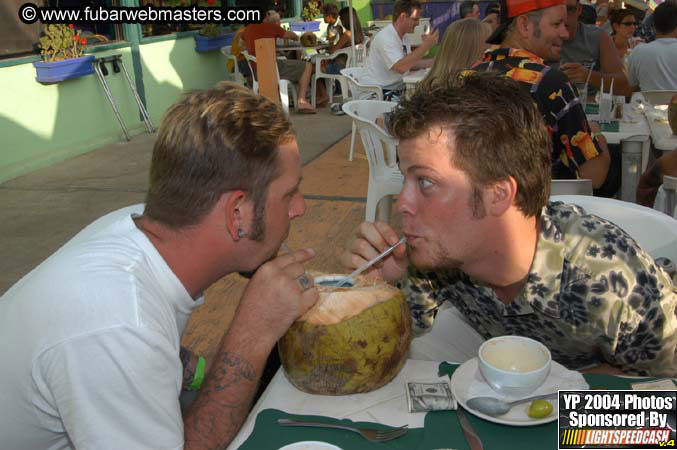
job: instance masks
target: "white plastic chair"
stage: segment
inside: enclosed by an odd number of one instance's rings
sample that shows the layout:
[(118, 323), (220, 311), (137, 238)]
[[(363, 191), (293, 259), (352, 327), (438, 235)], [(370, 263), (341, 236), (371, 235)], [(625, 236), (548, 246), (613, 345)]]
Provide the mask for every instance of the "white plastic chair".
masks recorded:
[(341, 92), (342, 100), (345, 101), (348, 96), (348, 89), (346, 79), (340, 75), (324, 73), (321, 69), (322, 61), (329, 61), (334, 59), (340, 55), (345, 55), (347, 59), (346, 67), (351, 67), (351, 50), (350, 48), (338, 50), (330, 55), (318, 55), (313, 58), (314, 59), (315, 71), (311, 78), (311, 103), (314, 109), (316, 107), (317, 81), (320, 79), (328, 79), (327, 84), (326, 82), (328, 97), (331, 103), (333, 100), (333, 90), (335, 81), (339, 81), (341, 88)]
[(560, 195), (551, 197), (552, 201), (562, 201), (566, 203), (576, 204), (582, 207), (589, 213), (598, 216), (616, 224), (634, 238), (642, 248), (654, 258), (665, 257), (677, 263), (677, 220), (653, 209), (632, 203), (618, 200), (598, 197), (575, 195)]
[(245, 85), (246, 83), (245, 77), (242, 74), (239, 69), (237, 57), (231, 54), (231, 50), (232, 46), (225, 46), (221, 48), (221, 53), (225, 56), (227, 61), (233, 61), (233, 70), (232, 72), (227, 69), (227, 71), (231, 77), (233, 81), (239, 84)]
[(660, 211), (668, 215), (677, 219), (677, 209), (675, 208), (677, 200), (677, 177), (674, 177), (665, 175), (663, 178), (663, 183), (659, 188), (653, 206), (654, 210)]
[(364, 41), (360, 44), (355, 44), (355, 57), (352, 61), (351, 66), (346, 67), (364, 67), (367, 58), (369, 37), (364, 36)]
[(252, 88), (254, 92), (258, 94), (258, 83), (256, 75), (256, 73), (253, 66), (252, 67), (252, 62), (256, 63), (256, 57), (255, 57), (251, 55), (245, 50), (241, 53), (243, 54), (248, 65), (252, 76)]
[(569, 180), (551, 180), (551, 190), (550, 195), (585, 195), (592, 196), (593, 192), (592, 179), (573, 179)]
[[(376, 218), (376, 211), (379, 201), (386, 196), (399, 194), (402, 188), (404, 179), (396, 163), (398, 141), (375, 122), (377, 118), (382, 117), (384, 113), (391, 111), (398, 103), (373, 100), (353, 100), (342, 105), (343, 111), (352, 118), (354, 123), (359, 131), (365, 150), (369, 166), (369, 177), (365, 220), (373, 223)], [(380, 220), (389, 221), (389, 208), (385, 208), (380, 211)]]
[[(360, 80), (366, 72), (366, 69), (359, 67), (355, 67), (351, 68), (345, 68), (341, 70), (341, 74), (347, 83), (351, 100), (366, 100), (368, 99), (383, 100), (383, 90), (381, 86), (362, 83)], [(353, 120), (352, 127), (351, 141), (349, 157), (349, 161), (353, 161), (355, 139), (356, 137), (356, 127), (355, 120)]]
[(642, 95), (647, 102), (653, 105), (665, 105), (669, 104), (673, 96), (677, 94), (677, 90), (656, 90), (652, 91), (642, 91)]
[[(289, 93), (291, 90), (294, 107), (296, 107), (298, 103), (296, 89), (293, 83), (285, 79), (280, 79), (279, 68), (277, 72), (277, 77), (282, 108), (287, 116), (289, 115)], [(246, 51), (242, 51), (249, 66), (252, 75), (253, 91), (258, 94), (258, 83), (255, 70), (251, 63), (256, 63), (256, 57), (251, 55)]]

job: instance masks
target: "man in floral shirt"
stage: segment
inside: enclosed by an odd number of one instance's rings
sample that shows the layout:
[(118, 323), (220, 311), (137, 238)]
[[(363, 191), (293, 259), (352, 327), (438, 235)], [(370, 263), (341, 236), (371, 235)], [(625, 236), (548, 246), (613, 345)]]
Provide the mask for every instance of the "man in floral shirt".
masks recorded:
[[(398, 156), (405, 183), (396, 202), (408, 248), (399, 247), (370, 274), (398, 284), (408, 298), (416, 334), (429, 330), (442, 303), (451, 302), (484, 338), (509, 334), (528, 336), (547, 345), (554, 359), (572, 370), (592, 365), (611, 365), (604, 370), (657, 375), (675, 375), (674, 355), (677, 342), (676, 294), (669, 278), (624, 230), (607, 221), (591, 215), (578, 206), (549, 201), (551, 142), (545, 125), (529, 94), (520, 88), (516, 82), (499, 74), (472, 72), (449, 86), (420, 91), (399, 105), (389, 117), (390, 131), (399, 139)], [(348, 268), (357, 267), (400, 239), (400, 234), (386, 223), (362, 223), (341, 259)]]
[(602, 194), (613, 195), (620, 185), (619, 168), (612, 172), (613, 176), (607, 181), (611, 160), (605, 141), (596, 124), (589, 124), (576, 92), (565, 74), (546, 65), (545, 61), (559, 61), (562, 44), (568, 36), (565, 24), (567, 15), (565, 0), (502, 0), (501, 7), (500, 25), (486, 43), (501, 45), (485, 53), (484, 59), (473, 68), (479, 71), (497, 71), (518, 81), (523, 89), (531, 94), (546, 122), (553, 141), (552, 168), (552, 178), (557, 179), (591, 178), (594, 189), (604, 188)]

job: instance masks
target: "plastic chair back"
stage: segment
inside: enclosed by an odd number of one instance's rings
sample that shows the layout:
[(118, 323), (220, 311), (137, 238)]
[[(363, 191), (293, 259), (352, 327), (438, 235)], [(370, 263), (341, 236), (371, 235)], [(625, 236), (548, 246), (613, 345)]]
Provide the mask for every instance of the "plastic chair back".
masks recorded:
[(666, 197), (665, 206), (665, 213), (672, 217), (677, 218), (677, 211), (675, 208), (677, 197), (676, 199), (677, 185), (677, 177), (674, 177), (665, 175), (663, 178), (663, 188), (665, 192)]
[[(288, 80), (280, 79), (279, 68), (277, 72), (277, 77), (280, 96), (281, 101), (281, 105), (286, 115), (289, 116), (289, 91), (292, 91), (292, 97), (295, 107), (297, 104), (297, 96), (295, 86)], [(258, 83), (255, 71), (251, 63), (256, 63), (256, 57), (251, 55), (246, 50), (241, 53), (243, 53), (251, 71), (253, 83), (253, 91), (258, 94)]]
[(592, 179), (573, 179), (571, 180), (551, 180), (551, 195), (585, 195), (592, 196), (593, 192)]
[(362, 67), (348, 67), (341, 70), (341, 74), (347, 81), (350, 92), (351, 99), (356, 100), (361, 100), (373, 98), (379, 100), (383, 100), (383, 90), (381, 86), (367, 84), (361, 81), (366, 72), (366, 69)]
[(377, 124), (377, 119), (397, 106), (398, 103), (374, 100), (355, 100), (342, 104), (343, 111), (352, 118), (355, 126), (361, 137), (369, 165), (369, 180), (366, 212), (365, 217), (367, 221), (374, 221), (376, 217), (376, 207), (381, 199), (386, 196), (400, 194), (404, 179), (396, 164), (398, 140), (386, 132), (382, 127)]
[(251, 55), (250, 55), (246, 50), (242, 52), (249, 67), (252, 78), (252, 88), (254, 92), (258, 94), (258, 86), (257, 75), (252, 63), (256, 64), (256, 57)]
[(230, 46), (225, 46), (220, 49), (222, 54), (226, 57), (226, 61), (232, 61), (233, 65), (232, 73), (229, 69), (228, 71), (231, 76), (233, 81), (243, 85), (245, 84), (245, 79), (239, 69), (237, 57), (231, 53), (232, 46), (228, 45)]

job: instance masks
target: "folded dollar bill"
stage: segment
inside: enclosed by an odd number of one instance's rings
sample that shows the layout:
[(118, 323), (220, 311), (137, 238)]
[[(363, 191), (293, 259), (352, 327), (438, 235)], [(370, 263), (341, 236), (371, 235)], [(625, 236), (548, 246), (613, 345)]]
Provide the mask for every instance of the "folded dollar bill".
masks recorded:
[(406, 382), (405, 388), (407, 396), (408, 406), (409, 412), (419, 412), (456, 409), (457, 405), (448, 383), (442, 382)]

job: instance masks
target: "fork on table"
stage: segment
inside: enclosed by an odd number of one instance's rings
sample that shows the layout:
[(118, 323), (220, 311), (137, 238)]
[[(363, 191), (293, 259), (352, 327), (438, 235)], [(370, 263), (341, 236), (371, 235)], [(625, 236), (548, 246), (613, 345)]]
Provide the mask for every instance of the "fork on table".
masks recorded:
[(387, 430), (381, 430), (359, 427), (353, 427), (342, 425), (319, 422), (305, 421), (281, 418), (277, 420), (278, 424), (285, 426), (299, 426), (312, 427), (333, 428), (346, 430), (358, 433), (368, 440), (375, 442), (383, 442), (392, 440), (402, 436), (408, 432), (408, 425)]

